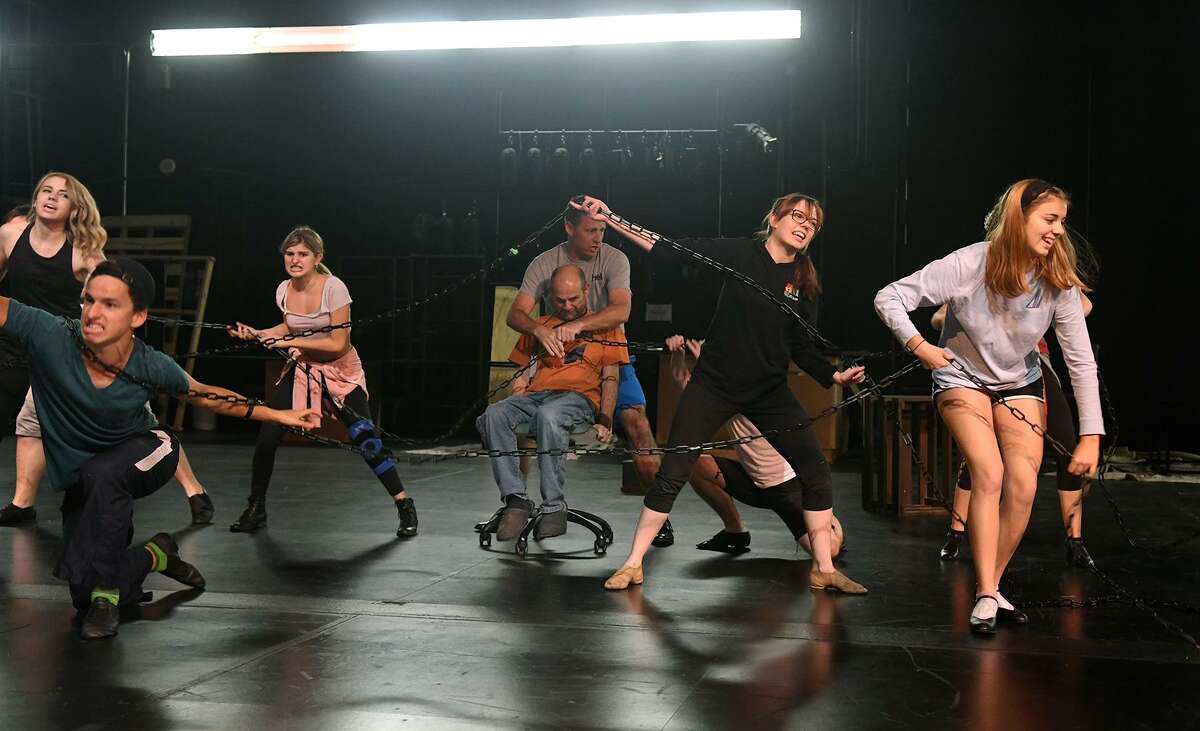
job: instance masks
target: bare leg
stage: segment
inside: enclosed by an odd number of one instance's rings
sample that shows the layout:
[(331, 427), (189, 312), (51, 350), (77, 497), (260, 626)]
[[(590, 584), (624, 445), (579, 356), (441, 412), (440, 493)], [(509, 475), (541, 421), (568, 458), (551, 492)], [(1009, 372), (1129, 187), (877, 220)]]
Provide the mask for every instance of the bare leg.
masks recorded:
[(937, 400), (938, 409), (966, 460), (972, 483), (972, 493), (969, 503), (968, 521), (971, 527), (969, 534), (974, 560), (978, 589), (982, 593), (992, 593), (998, 583), (995, 569), (999, 542), (1000, 504), (1001, 487), (1004, 475), (1004, 464), (997, 444), (990, 399), (985, 394), (966, 388), (952, 388), (939, 394)]
[(725, 490), (724, 477), (711, 456), (702, 454), (693, 467), (689, 482), (697, 493), (721, 518), (725, 530), (731, 533), (741, 533), (747, 531), (739, 512), (733, 500)]
[(41, 439), (36, 437), (22, 436), (16, 436), (16, 470), (15, 493), (12, 503), (18, 507), (32, 507), (36, 500), (40, 482), (45, 470), (46, 463)]
[[(1015, 552), (1027, 527), (1037, 486), (1037, 476), (1042, 457), (1043, 439), (1026, 424), (1021, 423), (1005, 406), (997, 405), (992, 409), (1004, 465), (1003, 493), (1004, 499), (1000, 506), (998, 544), (993, 585), (981, 585), (996, 590), (1004, 571)], [(1008, 404), (1020, 411), (1028, 421), (1044, 427), (1044, 407), (1041, 401), (1032, 399), (1018, 399)]]
[(1058, 496), (1063, 523), (1068, 537), (1073, 538), (1080, 538), (1082, 534), (1082, 504), (1083, 490), (1072, 491), (1058, 490)]
[[(844, 539), (843, 529), (839, 521), (834, 514), (831, 518), (830, 532), (831, 548), (832, 557), (835, 558), (840, 554)], [(807, 533), (798, 539), (798, 543), (811, 557), (812, 553), (811, 542)]]
[(637, 524), (631, 550), (622, 567), (629, 567), (640, 568), (644, 557), (653, 540), (669, 517), (669, 513), (662, 513), (643, 506)]
[(831, 508), (823, 511), (804, 511), (804, 517), (811, 551), (816, 569), (824, 573), (831, 573), (835, 570), (832, 561), (831, 526), (833, 513)]
[[(633, 406), (622, 409), (618, 416), (622, 430), (628, 441), (635, 447), (641, 449), (649, 449), (657, 446), (647, 419), (644, 406)], [(633, 457), (634, 468), (643, 489), (648, 492), (653, 486), (660, 463), (660, 458), (653, 455), (638, 454)]]
[(191, 467), (185, 451), (181, 445), (179, 451), (179, 458), (177, 468), (175, 472), (175, 479), (180, 483), (184, 490), (187, 497), (205, 493), (205, 490), (196, 477)]

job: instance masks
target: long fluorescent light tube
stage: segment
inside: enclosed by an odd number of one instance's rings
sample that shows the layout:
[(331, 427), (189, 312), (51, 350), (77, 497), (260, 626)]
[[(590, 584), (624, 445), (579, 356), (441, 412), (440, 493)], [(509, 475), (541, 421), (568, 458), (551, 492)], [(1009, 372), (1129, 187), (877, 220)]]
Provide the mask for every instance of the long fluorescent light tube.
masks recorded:
[(517, 20), (422, 22), (334, 26), (249, 28), (173, 29), (152, 31), (152, 51), (155, 56), (220, 55), (274, 53), (382, 51), (552, 47), (710, 41), (794, 39), (801, 35), (801, 14), (799, 10), (685, 13)]

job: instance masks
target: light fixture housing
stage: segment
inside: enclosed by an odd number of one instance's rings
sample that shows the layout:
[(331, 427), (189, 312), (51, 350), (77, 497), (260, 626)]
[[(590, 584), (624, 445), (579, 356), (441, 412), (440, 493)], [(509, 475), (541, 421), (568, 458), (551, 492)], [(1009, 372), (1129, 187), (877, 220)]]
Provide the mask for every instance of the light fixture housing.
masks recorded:
[(660, 43), (797, 39), (801, 35), (801, 13), (798, 9), (724, 12), (681, 13), (515, 20), (412, 22), (339, 26), (179, 29), (152, 30), (152, 53), (156, 56), (235, 55), (273, 53), (391, 51), (556, 47)]

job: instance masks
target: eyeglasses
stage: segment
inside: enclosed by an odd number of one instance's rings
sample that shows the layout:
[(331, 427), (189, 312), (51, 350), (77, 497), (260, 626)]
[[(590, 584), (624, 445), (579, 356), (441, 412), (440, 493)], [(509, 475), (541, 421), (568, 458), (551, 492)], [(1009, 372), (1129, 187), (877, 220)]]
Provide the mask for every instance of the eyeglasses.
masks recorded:
[(798, 208), (790, 210), (789, 214), (792, 220), (799, 225), (803, 225), (807, 223), (812, 225), (814, 233), (821, 229), (821, 222), (814, 216), (810, 216)]

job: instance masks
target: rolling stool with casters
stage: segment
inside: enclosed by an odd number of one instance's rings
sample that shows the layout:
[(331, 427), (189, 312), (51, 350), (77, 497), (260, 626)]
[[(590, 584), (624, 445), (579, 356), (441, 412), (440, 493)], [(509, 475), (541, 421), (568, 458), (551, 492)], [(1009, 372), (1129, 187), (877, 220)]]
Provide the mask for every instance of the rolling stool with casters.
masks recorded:
[[(603, 518), (588, 512), (566, 507), (568, 522), (583, 526), (593, 533), (595, 537), (593, 552), (598, 555), (605, 555), (608, 547), (613, 544), (614, 538), (611, 527)], [(490, 547), (504, 508), (496, 510), (490, 518), (475, 525), (474, 529), (479, 535), (479, 544), (481, 548)], [(581, 424), (571, 431), (571, 443), (582, 446), (603, 448), (611, 445), (599, 441), (591, 424)], [(515, 553), (523, 559), (527, 554), (529, 537), (544, 515), (539, 507), (533, 513), (530, 519), (516, 540)], [(517, 436), (526, 437), (530, 436), (528, 422), (521, 422), (516, 427)]]

